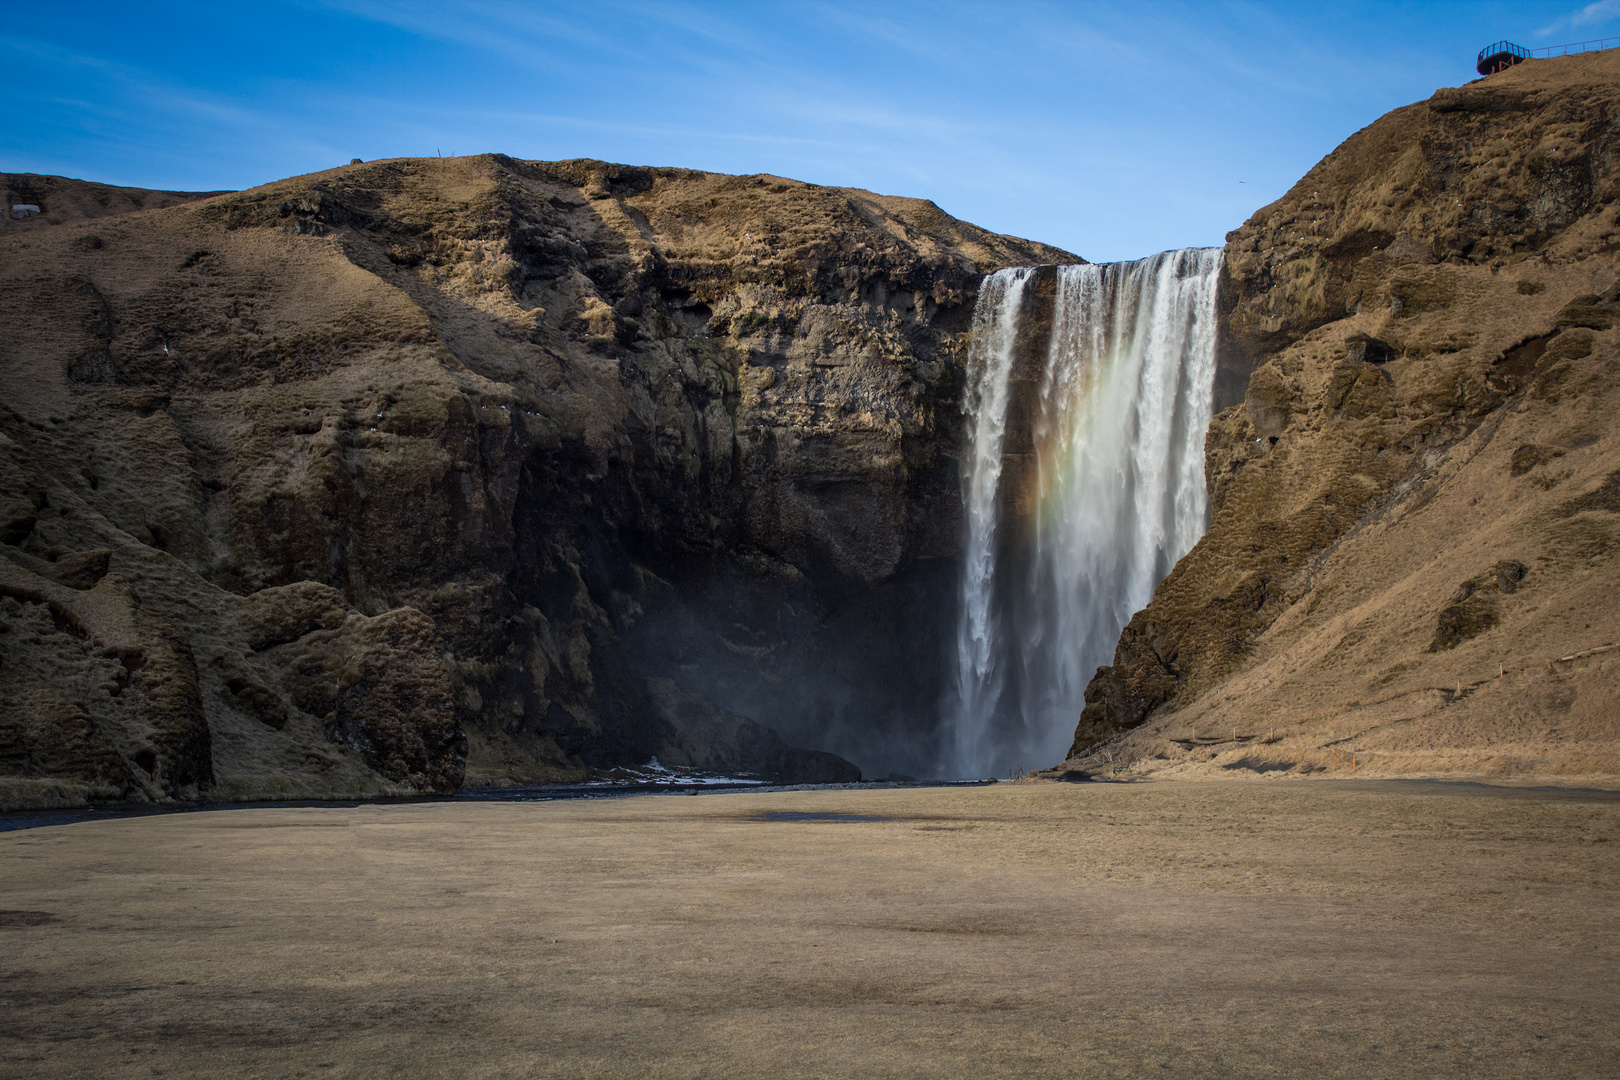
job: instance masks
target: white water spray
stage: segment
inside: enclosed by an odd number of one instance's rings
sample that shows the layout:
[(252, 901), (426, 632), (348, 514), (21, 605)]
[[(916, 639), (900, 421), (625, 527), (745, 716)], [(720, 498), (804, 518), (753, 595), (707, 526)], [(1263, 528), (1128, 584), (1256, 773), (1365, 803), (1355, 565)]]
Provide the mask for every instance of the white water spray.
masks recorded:
[[(1129, 263), (1058, 267), (1050, 344), (1040, 370), (1029, 446), (1006, 446), (1021, 320), (1027, 319), (1033, 269), (1000, 270), (985, 281), (975, 313), (964, 403), (972, 445), (965, 464), (964, 495), (968, 535), (962, 584), (955, 700), (947, 705), (941, 776), (996, 776), (1014, 767), (1054, 763), (1066, 752), (1083, 704), (1083, 691), (1098, 665), (1109, 662), (1120, 631), (1208, 526), (1202, 446), (1213, 403), (1216, 285), (1221, 249), (1188, 249)], [(1013, 500), (1002, 490), (1004, 463), (1018, 454), (1029, 497)], [(1015, 503), (1028, 520), (1006, 521)]]

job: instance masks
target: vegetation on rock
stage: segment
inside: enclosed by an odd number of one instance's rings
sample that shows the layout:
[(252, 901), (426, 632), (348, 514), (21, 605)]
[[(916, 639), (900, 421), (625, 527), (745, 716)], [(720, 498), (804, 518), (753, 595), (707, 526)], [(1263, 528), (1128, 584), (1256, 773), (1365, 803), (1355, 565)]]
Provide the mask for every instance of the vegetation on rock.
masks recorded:
[[(1620, 691), (1608, 653), (1564, 665), (1549, 660), (1620, 640), (1615, 507), (1601, 495), (1620, 460), (1620, 341), (1614, 333), (1620, 308), (1620, 53), (1531, 62), (1392, 113), (1350, 138), (1280, 199), (1227, 237), (1222, 366), (1249, 372), (1246, 402), (1217, 414), (1206, 443), (1212, 527), (1123, 632), (1114, 661), (1093, 679), (1071, 756), (1146, 724), (1109, 752), (1148, 769), (1236, 766), (1312, 770), (1331, 757), (1330, 746), (1357, 746), (1386, 772), (1611, 775), (1620, 770)], [(1475, 579), (1479, 565), (1521, 567), (1510, 586), (1497, 570)]]
[(213, 197), (134, 192), (50, 177), (3, 177), (45, 212), (0, 226), (0, 291), (10, 315), (0, 350), (0, 594), (7, 598), (0, 642), (0, 802), (34, 804), (101, 798), (318, 796), (447, 791), (463, 783), (568, 778), (657, 756), (665, 765), (748, 771), (787, 780), (854, 779), (856, 767), (793, 742), (846, 750), (932, 726), (941, 604), (960, 525), (955, 475), (959, 358), (980, 276), (1003, 265), (1075, 260), (1065, 252), (976, 230), (924, 202), (786, 180), (491, 156), (370, 162)]

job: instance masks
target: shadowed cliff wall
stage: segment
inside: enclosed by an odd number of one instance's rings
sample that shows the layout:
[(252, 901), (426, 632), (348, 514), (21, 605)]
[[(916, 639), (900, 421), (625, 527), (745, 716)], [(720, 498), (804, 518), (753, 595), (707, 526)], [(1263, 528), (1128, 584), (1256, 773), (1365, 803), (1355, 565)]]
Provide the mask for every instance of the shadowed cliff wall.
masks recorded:
[[(183, 199), (41, 177), (5, 177), (9, 192), (29, 191), (46, 213), (0, 226), (0, 295), (14, 319), (0, 347), (4, 588), (12, 633), (0, 638), (0, 678), (10, 680), (0, 748), (16, 801), (212, 792), (231, 797), (447, 790), (463, 780), (560, 779), (649, 759), (805, 780), (852, 776), (836, 750), (876, 773), (908, 763), (933, 721), (960, 525), (956, 467), (960, 357), (980, 276), (1000, 266), (1074, 260), (1071, 255), (958, 223), (929, 203), (762, 177), (485, 157), (361, 164), (237, 193)], [(191, 699), (189, 743), (158, 734), (173, 718), (98, 670), (119, 649), (113, 624), (91, 612), (113, 580), (154, 658), (162, 637)], [(211, 738), (207, 769), (196, 752), (163, 749)], [(72, 645), (26, 626), (65, 623)]]

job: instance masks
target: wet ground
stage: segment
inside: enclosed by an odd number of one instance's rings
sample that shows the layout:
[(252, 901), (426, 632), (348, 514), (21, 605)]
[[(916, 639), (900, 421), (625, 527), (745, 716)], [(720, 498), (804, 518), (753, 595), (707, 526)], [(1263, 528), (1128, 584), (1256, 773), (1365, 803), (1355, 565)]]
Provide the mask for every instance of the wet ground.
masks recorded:
[(989, 785), (996, 781), (910, 781), (902, 785), (884, 781), (852, 784), (773, 786), (763, 781), (706, 774), (651, 780), (621, 781), (592, 781), (569, 784), (541, 784), (463, 789), (452, 796), (363, 800), (279, 801), (247, 802), (202, 801), (164, 804), (140, 803), (104, 803), (60, 809), (0, 811), (0, 833), (21, 829), (132, 817), (228, 810), (307, 808), (353, 808), (363, 805), (420, 805), (453, 802), (539, 802), (630, 797), (649, 795), (704, 795), (747, 791), (760, 792), (886, 790), (898, 787), (971, 787)]
[(1616, 1076), (1620, 1070), (1620, 798), (1611, 793), (1435, 784), (1294, 781), (861, 789), (531, 802), (474, 801), (255, 809), (140, 817), (16, 831), (0, 836), (0, 1076), (855, 1076)]

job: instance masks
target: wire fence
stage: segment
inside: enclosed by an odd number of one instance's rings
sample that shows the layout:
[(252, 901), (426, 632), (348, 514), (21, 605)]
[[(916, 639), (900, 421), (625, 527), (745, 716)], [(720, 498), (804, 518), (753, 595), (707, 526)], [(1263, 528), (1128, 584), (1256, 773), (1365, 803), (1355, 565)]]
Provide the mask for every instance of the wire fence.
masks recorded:
[(1533, 58), (1549, 58), (1607, 49), (1620, 46), (1620, 36), (1589, 41), (1530, 50), (1529, 55)]

